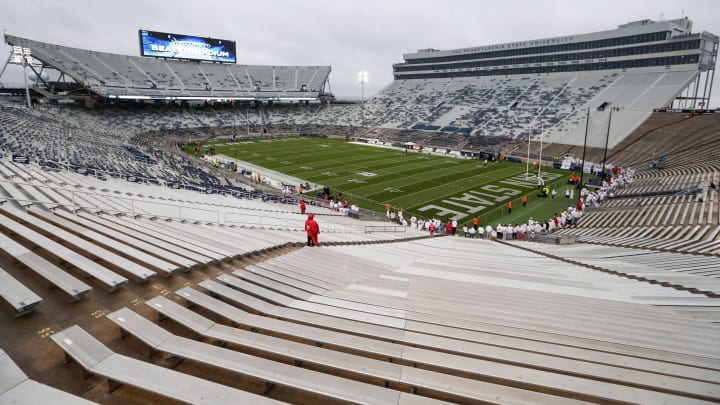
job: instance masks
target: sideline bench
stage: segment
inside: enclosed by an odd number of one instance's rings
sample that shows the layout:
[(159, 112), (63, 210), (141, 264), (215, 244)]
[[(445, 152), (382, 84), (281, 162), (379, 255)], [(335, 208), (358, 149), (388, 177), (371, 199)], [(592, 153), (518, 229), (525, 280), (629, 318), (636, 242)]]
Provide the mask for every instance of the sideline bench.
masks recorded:
[(70, 405), (87, 405), (96, 403), (38, 382), (30, 379), (13, 361), (3, 349), (0, 349), (0, 404), (47, 405), (47, 404)]
[(9, 274), (4, 269), (0, 268), (0, 296), (15, 309), (15, 318), (31, 312), (42, 302), (42, 298), (36, 294)]
[(112, 392), (122, 384), (126, 384), (170, 398), (192, 404), (225, 404), (229, 405), (246, 404), (277, 404), (281, 402), (179, 372), (115, 353), (79, 326), (74, 325), (50, 337), (65, 353), (67, 363), (77, 361), (86, 373), (99, 375), (108, 379), (109, 392)]

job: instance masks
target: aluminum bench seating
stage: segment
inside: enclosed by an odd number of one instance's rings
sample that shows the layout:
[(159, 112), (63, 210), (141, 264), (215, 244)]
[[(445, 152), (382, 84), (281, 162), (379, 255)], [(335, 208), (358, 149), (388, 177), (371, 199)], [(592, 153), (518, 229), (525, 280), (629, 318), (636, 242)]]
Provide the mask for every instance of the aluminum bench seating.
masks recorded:
[(136, 242), (135, 246), (150, 252), (148, 245), (155, 247), (172, 254), (173, 256), (160, 254), (159, 256), (177, 262), (174, 258), (169, 259), (174, 256), (179, 256), (192, 263), (189, 267), (200, 264), (204, 264), (212, 261), (212, 259), (195, 253), (173, 244), (157, 238), (129, 228), (100, 216), (88, 214), (80, 212), (77, 217), (92, 222), (107, 230), (103, 232), (119, 233), (130, 237), (135, 240), (144, 243), (141, 245)]
[(135, 222), (141, 226), (146, 226), (149, 230), (178, 239), (203, 248), (210, 252), (225, 258), (232, 257), (245, 253), (245, 251), (241, 250), (234, 246), (222, 243), (221, 241), (215, 240), (205, 236), (201, 229), (196, 229), (196, 226), (189, 226), (186, 224), (180, 224), (169, 221), (155, 220), (140, 220)]
[[(289, 274), (278, 269), (273, 270), (263, 267), (263, 263), (259, 263), (255, 265), (246, 266), (243, 270), (236, 270), (244, 274), (251, 273), (264, 277), (269, 280), (293, 286), (297, 289), (303, 292), (307, 292), (313, 294), (323, 294), (329, 290), (310, 282), (304, 281), (294, 274)], [(295, 297), (300, 298), (303, 296), (299, 294)]]
[(8, 200), (12, 200), (18, 205), (24, 207), (28, 207), (34, 204), (32, 200), (17, 188), (19, 187), (14, 183), (3, 181), (0, 184), (0, 188), (5, 194)]
[[(286, 335), (291, 334), (296, 338), (301, 338), (315, 343), (344, 347), (355, 352), (373, 353), (389, 359), (397, 358), (412, 363), (453, 370), (464, 375), (470, 373), (486, 380), (502, 381), (506, 384), (518, 387), (527, 387), (528, 380), (542, 385), (541, 391), (564, 396), (571, 395), (575, 398), (597, 400), (598, 397), (622, 401), (637, 401), (641, 396), (645, 402), (666, 401), (673, 403), (685, 403), (699, 400), (627, 385), (626, 378), (642, 374), (646, 384), (657, 384), (656, 388), (667, 391), (660, 381), (666, 377), (649, 373), (636, 374), (632, 370), (617, 368), (612, 378), (622, 375), (618, 385), (604, 380), (597, 380), (584, 376), (563, 374), (560, 357), (538, 369), (531, 366), (522, 366), (515, 362), (509, 363), (484, 360), (486, 357), (472, 351), (470, 342), (464, 342), (454, 347), (436, 346), (421, 339), (417, 340), (418, 347), (411, 346), (414, 335), (429, 336), (424, 334), (404, 333), (402, 338), (379, 340), (368, 337), (378, 333), (353, 332), (334, 325), (328, 328), (318, 327), (304, 319), (299, 319), (298, 323), (253, 315), (191, 288), (182, 288), (175, 293), (191, 303), (219, 314), (237, 324)], [(683, 390), (688, 379), (671, 377), (671, 385)], [(712, 397), (713, 384), (703, 383), (705, 394)], [(489, 357), (494, 357), (498, 347), (491, 350)], [(452, 339), (443, 338), (443, 343), (450, 343)], [(525, 351), (524, 356), (528, 357), (530, 353)], [(404, 345), (392, 342), (404, 342)], [(580, 362), (573, 363), (581, 367)], [(597, 366), (591, 365), (591, 370)]]
[[(348, 322), (349, 317), (344, 317), (345, 311), (334, 310), (345, 319), (335, 319), (335, 326), (331, 326), (333, 319), (323, 315), (309, 313), (305, 315), (295, 309), (303, 309), (307, 311), (313, 311), (320, 305), (312, 305), (306, 306), (294, 303), (290, 308), (278, 308), (263, 301), (253, 300), (246, 295), (231, 289), (224, 288), (209, 280), (199, 283), (204, 288), (208, 287), (211, 292), (219, 293), (230, 300), (249, 306), (258, 311), (283, 318), (289, 318), (304, 322), (317, 322), (325, 327), (346, 328), (350, 331), (357, 331), (362, 329), (362, 325), (357, 326), (355, 322)], [(457, 331), (456, 327), (468, 328), (468, 326), (457, 325), (453, 327), (449, 325), (443, 325), (447, 321), (442, 317), (436, 316), (424, 321), (420, 318), (416, 319), (408, 312), (405, 337), (406, 341), (419, 344), (412, 339), (422, 340), (424, 345), (449, 348), (458, 346), (451, 340), (447, 340), (439, 337), (430, 339), (426, 337), (434, 334), (444, 336), (461, 336), (466, 339), (472, 339), (472, 334), (462, 330)], [(395, 335), (393, 329), (384, 329), (378, 328), (374, 318), (368, 318), (373, 324), (366, 327), (367, 333), (374, 331), (379, 338), (392, 339)], [(268, 299), (272, 294), (263, 293), (261, 289), (255, 289), (252, 295)], [(552, 347), (543, 349), (550, 356), (555, 354)], [(504, 346), (510, 344), (498, 341), (491, 344)], [(525, 347), (521, 344), (515, 347), (520, 350), (526, 350), (527, 343)], [(232, 279), (226, 275), (221, 275), (218, 279)], [(583, 359), (590, 354), (586, 353), (577, 357)], [(330, 309), (324, 312), (325, 315), (334, 312)], [(234, 286), (239, 287), (243, 285), (232, 282)], [(513, 352), (508, 352), (509, 356), (513, 357)], [(482, 347), (478, 347), (477, 350), (483, 351)], [(487, 353), (483, 356), (493, 356)], [(538, 349), (540, 345), (534, 344)], [(501, 349), (496, 354), (502, 353)], [(611, 366), (614, 362), (608, 362)], [(578, 370), (583, 367), (576, 367)], [(557, 351), (557, 346), (553, 349)]]
[(124, 244), (135, 248), (160, 258), (175, 265), (185, 269), (196, 265), (199, 263), (161, 248), (121, 232), (97, 222), (91, 221), (79, 214), (70, 214), (63, 211), (56, 211), (57, 215), (66, 220), (77, 223), (93, 231), (113, 239), (117, 239)]
[(34, 200), (36, 201), (33, 203), (39, 205), (49, 210), (57, 208), (58, 204), (51, 202), (49, 198), (38, 189), (35, 185), (31, 184), (18, 184), (19, 187)]
[(8, 273), (4, 269), (0, 268), (0, 297), (6, 301), (15, 311), (15, 317), (21, 316), (31, 312), (42, 302), (42, 298), (13, 277)]
[(0, 250), (4, 251), (16, 260), (26, 266), (45, 279), (46, 279), (51, 287), (57, 287), (66, 293), (73, 301), (88, 293), (93, 289), (90, 286), (66, 272), (62, 269), (51, 263), (4, 234), (0, 233)]
[(147, 265), (149, 269), (157, 271), (165, 275), (169, 275), (180, 269), (177, 265), (148, 254), (129, 245), (118, 241), (86, 228), (79, 224), (67, 220), (55, 214), (39, 210), (31, 211), (34, 215), (42, 218), (46, 221), (85, 237), (90, 240), (95, 244), (109, 248), (122, 258), (130, 257)]
[(8, 162), (4, 159), (0, 161), (0, 174), (2, 177), (9, 178), (14, 178), (18, 175), (14, 171), (10, 169), (10, 163), (6, 163)]
[(337, 302), (341, 299), (326, 305), (326, 301), (333, 301), (332, 299), (313, 301), (315, 300), (296, 299), (284, 294), (286, 289), (278, 285), (279, 289), (272, 289), (253, 283), (245, 281), (235, 276), (225, 274), (217, 276), (217, 280), (237, 289), (262, 298), (278, 305), (343, 318), (367, 321), (367, 316), (372, 316), (371, 323), (403, 328), (405, 324), (405, 317), (406, 311), (400, 309), (383, 307), (364, 303)]
[[(2, 219), (2, 226), (19, 235), (55, 256), (60, 260), (69, 263), (84, 273), (96, 279), (112, 291), (127, 283), (128, 279), (60, 244), (46, 237), (24, 225), (17, 222), (6, 215), (2, 215), (0, 219)], [(10, 212), (5, 209), (4, 213)]]
[(20, 369), (3, 349), (0, 349), (0, 404), (46, 405), (47, 404), (70, 405), (87, 405), (96, 403), (38, 382), (31, 379)]
[(274, 247), (281, 246), (288, 244), (292, 233), (288, 232), (278, 233), (278, 238), (275, 240), (260, 231), (228, 226), (216, 226), (200, 224), (196, 226), (198, 232), (208, 238), (214, 238), (223, 243), (231, 243), (236, 246), (236, 249), (241, 250), (246, 254), (253, 252), (263, 252)]
[(85, 372), (108, 378), (109, 391), (114, 391), (123, 383), (179, 401), (192, 404), (226, 404), (230, 405), (245, 404), (276, 404), (280, 402), (186, 374), (135, 359), (114, 352), (79, 326), (75, 325), (50, 336), (52, 340), (65, 352), (66, 362), (76, 361)]
[(156, 240), (167, 246), (171, 246), (179, 252), (183, 252), (187, 257), (200, 259), (204, 263), (213, 262), (223, 259), (225, 256), (209, 250), (199, 244), (187, 241), (175, 236), (170, 236), (165, 232), (160, 232), (149, 224), (140, 224), (140, 222), (127, 217), (117, 217), (105, 214), (101, 214), (96, 217), (115, 225)]
[(0, 211), (11, 215), (42, 230), (64, 240), (64, 242), (72, 245), (76, 248), (116, 266), (129, 275), (142, 282), (146, 281), (156, 275), (154, 271), (107, 250), (93, 243), (79, 237), (63, 229), (25, 212), (11, 208), (0, 207)]
[(229, 343), (261, 351), (291, 360), (297, 364), (302, 363), (315, 364), (351, 373), (354, 375), (372, 377), (381, 381), (387, 386), (389, 382), (406, 384), (416, 389), (436, 391), (445, 394), (472, 400), (481, 400), (490, 403), (506, 403), (551, 404), (574, 403), (575, 400), (503, 386), (398, 364), (306, 344), (232, 327), (216, 323), (163, 296), (157, 296), (145, 303), (160, 314), (161, 319), (167, 317), (184, 326), (202, 337), (211, 339), (217, 343)]
[(127, 308), (123, 308), (106, 316), (126, 332), (135, 336), (149, 346), (151, 350), (167, 353), (176, 357), (188, 359), (214, 367), (259, 379), (268, 384), (274, 384), (291, 387), (303, 391), (316, 394), (335, 400), (352, 403), (396, 404), (401, 402), (416, 403), (442, 403), (427, 398), (361, 382), (297, 367), (207, 344), (172, 334), (154, 323)]

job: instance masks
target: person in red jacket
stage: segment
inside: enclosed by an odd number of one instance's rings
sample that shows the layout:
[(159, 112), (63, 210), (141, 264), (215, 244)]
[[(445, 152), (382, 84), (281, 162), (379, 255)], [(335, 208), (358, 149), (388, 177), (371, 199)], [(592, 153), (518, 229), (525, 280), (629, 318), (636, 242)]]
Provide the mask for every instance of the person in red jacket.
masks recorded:
[(452, 226), (452, 222), (449, 218), (448, 221), (446, 224), (446, 234), (448, 235), (452, 235), (453, 228)]
[(435, 230), (435, 226), (434, 222), (431, 221), (429, 227), (428, 227), (430, 235), (430, 237), (433, 237)]
[(318, 246), (318, 234), (320, 233), (319, 226), (315, 220), (313, 214), (309, 214), (307, 219), (305, 223), (305, 229), (308, 237), (307, 246)]
[(523, 195), (522, 198), (523, 207), (525, 207), (527, 203), (528, 199), (527, 195)]
[(306, 209), (306, 205), (305, 204), (304, 199), (301, 198), (300, 201), (299, 205), (301, 214), (305, 214)]
[(508, 214), (511, 214), (513, 207), (512, 201), (510, 201), (507, 206), (508, 210)]

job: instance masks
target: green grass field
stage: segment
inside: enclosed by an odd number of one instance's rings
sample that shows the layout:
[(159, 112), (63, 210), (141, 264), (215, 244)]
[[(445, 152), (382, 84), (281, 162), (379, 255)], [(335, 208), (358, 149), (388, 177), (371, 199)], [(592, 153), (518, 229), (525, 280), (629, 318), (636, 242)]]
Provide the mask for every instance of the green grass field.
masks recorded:
[[(563, 197), (570, 172), (551, 168), (542, 168), (544, 181), (558, 192), (556, 199), (536, 197), (537, 179), (525, 179), (526, 163), (490, 162), (485, 166), (483, 161), (431, 155), (427, 153), (410, 152), (406, 154), (399, 150), (348, 143), (340, 139), (299, 137), (212, 144), (205, 144), (203, 149), (214, 148), (215, 152), (302, 179), (312, 184), (330, 187), (333, 194), (341, 192), (344, 197), (363, 208), (385, 214), (385, 203), (390, 203), (394, 209), (403, 207), (407, 219), (413, 214), (421, 218), (440, 217), (444, 219), (455, 218), (461, 224), (471, 222), (473, 217), (478, 217), (482, 223), (520, 223), (531, 217), (537, 220), (545, 220), (573, 203)], [(514, 207), (512, 215), (508, 215), (506, 206), (511, 199)], [(520, 198), (524, 195), (528, 196), (528, 206), (523, 208)]]

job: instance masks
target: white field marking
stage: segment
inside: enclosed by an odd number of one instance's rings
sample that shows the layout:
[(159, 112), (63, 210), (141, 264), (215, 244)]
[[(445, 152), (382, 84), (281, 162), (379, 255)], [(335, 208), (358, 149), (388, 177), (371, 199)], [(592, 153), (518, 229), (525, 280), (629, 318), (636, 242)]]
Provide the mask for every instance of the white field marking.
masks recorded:
[[(469, 190), (465, 187), (453, 186), (451, 186), (460, 190), (458, 191), (454, 191), (449, 193), (445, 193), (441, 196), (435, 196), (427, 200), (423, 203), (417, 204), (414, 205), (420, 206), (422, 204), (426, 205), (433, 202), (438, 201), (452, 197), (458, 195), (462, 190)], [(449, 186), (449, 184), (442, 184), (411, 193), (402, 195), (403, 198), (416, 194), (420, 193), (424, 193), (431, 190), (436, 189), (444, 188)], [(463, 179), (462, 181), (466, 182), (476, 178), (480, 178), (487, 177), (487, 173), (484, 173)], [(498, 181), (498, 179), (493, 178), (493, 180), (484, 183), (477, 186), (479, 188), (487, 185), (493, 182)], [(388, 200), (391, 202), (394, 200)], [(469, 189), (474, 190), (475, 188)]]
[[(407, 194), (405, 195), (408, 196), (419, 193), (423, 193), (433, 189), (442, 187), (443, 188), (448, 187), (457, 189), (459, 191), (466, 190), (467, 186), (453, 185), (453, 183), (461, 184), (472, 183), (474, 179), (480, 179), (489, 177), (488, 173), (484, 172), (470, 177), (455, 181), (451, 183), (445, 183), (425, 188), (413, 193)], [(408, 185), (411, 186), (421, 184), (432, 184), (436, 178), (444, 176), (447, 173), (454, 173), (456, 170), (444, 169), (432, 173), (437, 175), (430, 178), (418, 178), (414, 176), (405, 177), (413, 180), (417, 179), (417, 181)], [(479, 184), (478, 187), (483, 186), (495, 181), (505, 178), (506, 177), (495, 178), (494, 175), (490, 181)], [(454, 190), (453, 192), (441, 195), (441, 198), (446, 198), (457, 193)], [(382, 186), (383, 183), (379, 183), (368, 187)], [(396, 180), (389, 180), (384, 183), (394, 183)], [(362, 188), (354, 190), (356, 193), (361, 192)], [(435, 197), (433, 199), (429, 201), (435, 201)]]

